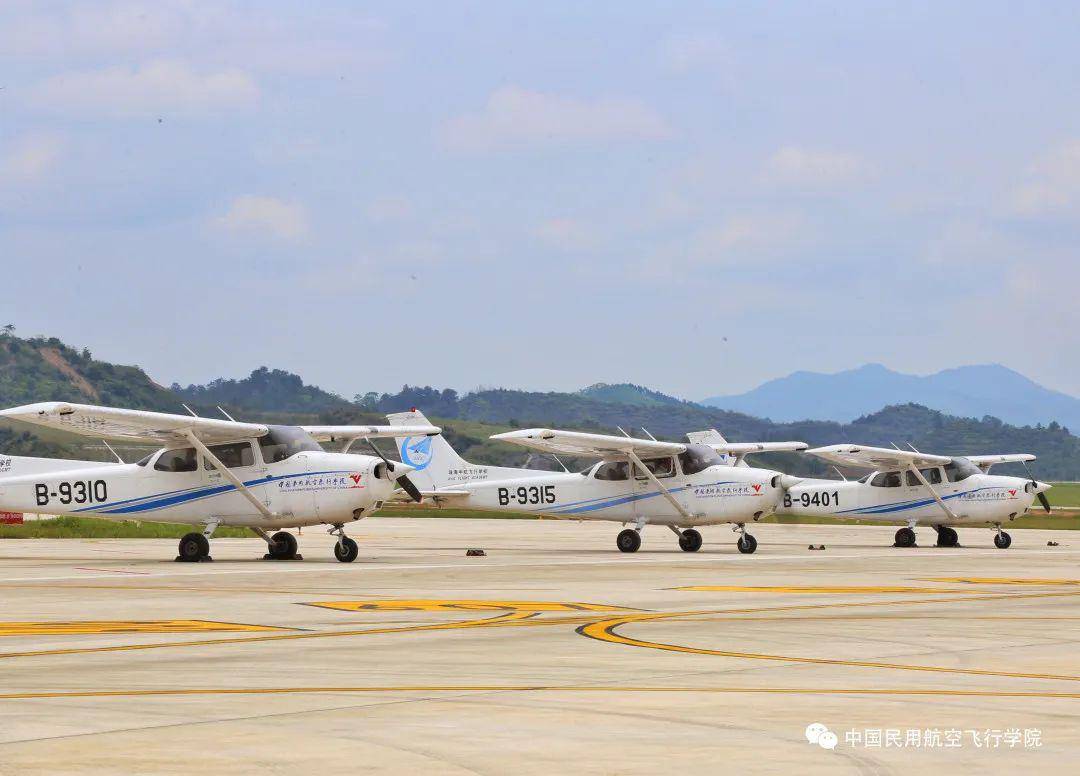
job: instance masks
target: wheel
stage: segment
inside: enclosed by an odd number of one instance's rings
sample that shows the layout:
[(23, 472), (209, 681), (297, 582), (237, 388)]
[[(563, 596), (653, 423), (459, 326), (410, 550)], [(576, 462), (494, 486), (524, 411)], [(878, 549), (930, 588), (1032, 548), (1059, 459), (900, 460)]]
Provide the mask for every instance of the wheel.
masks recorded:
[(630, 553), (635, 552), (640, 548), (641, 542), (641, 538), (638, 531), (631, 529), (625, 529), (618, 534), (617, 539), (617, 546), (619, 550), (625, 553)]
[(737, 543), (738, 550), (744, 554), (751, 554), (755, 552), (757, 548), (757, 541), (751, 534), (743, 534), (739, 539)]
[(916, 536), (913, 529), (905, 527), (898, 530), (895, 535), (895, 546), (900, 547), (913, 547), (916, 543)]
[(958, 536), (955, 530), (947, 526), (939, 526), (938, 531), (937, 546), (942, 547), (956, 547), (958, 544)]
[(1007, 532), (1001, 531), (995, 536), (994, 541), (996, 547), (1000, 549), (1007, 549), (1011, 544), (1011, 536)]
[(283, 531), (279, 531), (271, 537), (272, 543), (269, 550), (271, 557), (278, 560), (291, 559), (295, 557), (297, 552), (298, 546), (296, 538), (290, 533)]
[(335, 544), (334, 551), (337, 560), (344, 563), (352, 563), (358, 556), (358, 546), (355, 541), (347, 537), (343, 537), (339, 542)]
[(196, 562), (209, 555), (209, 540), (201, 533), (192, 532), (187, 534), (180, 540), (178, 552), (180, 560), (188, 562)]
[(679, 539), (679, 545), (682, 550), (686, 552), (696, 552), (702, 547), (703, 540), (699, 532), (694, 529), (688, 529), (681, 532)]

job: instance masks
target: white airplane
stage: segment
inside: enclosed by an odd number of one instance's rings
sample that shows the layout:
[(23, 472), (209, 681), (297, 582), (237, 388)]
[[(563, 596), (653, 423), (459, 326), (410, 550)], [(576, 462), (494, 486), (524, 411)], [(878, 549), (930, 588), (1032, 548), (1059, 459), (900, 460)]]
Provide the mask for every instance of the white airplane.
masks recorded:
[[(780, 472), (731, 464), (748, 453), (770, 450), (799, 450), (808, 447), (800, 442), (687, 444), (590, 433), (545, 429), (524, 429), (495, 435), (491, 438), (545, 453), (598, 458), (602, 460), (577, 474), (471, 464), (462, 459), (442, 436), (418, 437), (404, 430), (398, 443), (402, 461), (414, 468), (413, 478), (426, 498), (478, 509), (514, 512), (583, 520), (602, 520), (634, 525), (618, 534), (616, 545), (623, 552), (636, 552), (641, 544), (640, 533), (646, 525), (664, 525), (677, 535), (680, 549), (693, 553), (702, 547), (702, 536), (694, 527), (732, 522), (740, 535), (737, 545), (741, 553), (754, 553), (758, 543), (745, 529), (745, 525), (775, 511), (783, 492)], [(416, 410), (388, 415), (391, 426), (404, 428), (427, 424), (427, 419)], [(732, 458), (722, 459), (716, 450), (722, 449)]]
[[(297, 538), (281, 529), (325, 524), (336, 538), (335, 555), (340, 562), (353, 562), (359, 553), (355, 541), (345, 535), (344, 526), (377, 510), (400, 487), (420, 501), (420, 493), (407, 477), (413, 467), (387, 460), (371, 442), (375, 455), (349, 453), (356, 440), (395, 436), (403, 430), (379, 426), (278, 426), (49, 401), (0, 411), (1, 417), (100, 439), (161, 444), (163, 448), (132, 464), (8, 456), (0, 456), (0, 510), (189, 524), (202, 527), (180, 539), (178, 560), (197, 561), (209, 558), (209, 539), (219, 525), (248, 527), (268, 543), (267, 559), (297, 559)], [(408, 430), (417, 439), (439, 434), (441, 429), (426, 424)], [(340, 452), (326, 452), (317, 441), (344, 443)]]
[(1048, 513), (1051, 509), (1044, 492), (1051, 487), (1032, 478), (988, 474), (993, 464), (1034, 461), (1035, 455), (1028, 454), (980, 455), (961, 457), (934, 455), (911, 451), (846, 444), (818, 448), (807, 451), (837, 465), (873, 470), (857, 481), (785, 478), (788, 489), (783, 499), (783, 512), (797, 515), (824, 515), (886, 521), (905, 519), (908, 525), (896, 531), (895, 546), (910, 547), (916, 544), (915, 527), (928, 524), (937, 531), (937, 546), (958, 546), (958, 533), (950, 526), (989, 525), (996, 530), (995, 545), (1003, 550), (1011, 545), (1011, 536), (1001, 529), (1002, 524), (1028, 512), (1037, 498)]

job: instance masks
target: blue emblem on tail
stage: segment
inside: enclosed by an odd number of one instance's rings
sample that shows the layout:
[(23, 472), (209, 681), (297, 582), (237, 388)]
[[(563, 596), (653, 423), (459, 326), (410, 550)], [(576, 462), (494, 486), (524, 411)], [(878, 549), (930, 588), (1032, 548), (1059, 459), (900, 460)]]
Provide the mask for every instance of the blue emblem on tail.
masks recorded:
[(400, 450), (402, 462), (413, 467), (418, 471), (422, 471), (430, 465), (432, 457), (432, 437), (419, 437), (421, 438), (409, 437), (402, 441)]

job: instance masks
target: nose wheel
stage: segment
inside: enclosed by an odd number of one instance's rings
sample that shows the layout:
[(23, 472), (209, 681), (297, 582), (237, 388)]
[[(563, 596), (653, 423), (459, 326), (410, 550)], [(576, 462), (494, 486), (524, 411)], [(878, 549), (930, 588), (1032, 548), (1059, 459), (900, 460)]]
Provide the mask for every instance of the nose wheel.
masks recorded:
[(641, 545), (641, 540), (640, 533), (634, 529), (625, 529), (618, 534), (616, 542), (618, 548), (621, 552), (628, 553), (637, 552)]
[(1000, 549), (1006, 549), (1010, 547), (1012, 540), (1010, 534), (1000, 529), (999, 525), (994, 540), (995, 546)]
[(330, 528), (328, 532), (339, 537), (334, 547), (334, 553), (337, 560), (343, 563), (350, 563), (356, 560), (359, 551), (357, 543), (353, 540), (345, 535), (342, 524), (338, 524)]
[(737, 547), (740, 553), (747, 554), (751, 554), (755, 552), (757, 548), (757, 542), (755, 537), (746, 532), (745, 525), (740, 523), (735, 526), (734, 530), (741, 534), (737, 542)]

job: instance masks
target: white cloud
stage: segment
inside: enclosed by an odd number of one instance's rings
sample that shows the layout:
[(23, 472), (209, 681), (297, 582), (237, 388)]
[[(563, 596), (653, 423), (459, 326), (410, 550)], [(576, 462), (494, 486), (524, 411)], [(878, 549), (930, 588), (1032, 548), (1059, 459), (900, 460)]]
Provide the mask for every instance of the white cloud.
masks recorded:
[(229, 232), (250, 235), (268, 235), (277, 239), (294, 240), (308, 233), (308, 220), (305, 208), (300, 204), (287, 202), (273, 197), (246, 195), (234, 199), (225, 215), (215, 220), (216, 225)]
[(623, 98), (603, 98), (588, 100), (532, 91), (509, 85), (493, 92), (482, 111), (453, 118), (443, 127), (442, 138), (446, 145), (455, 150), (472, 152), (512, 148), (586, 145), (614, 141), (664, 139), (672, 134), (670, 127), (657, 113), (639, 100)]
[(376, 223), (388, 223), (406, 220), (412, 216), (414, 210), (411, 203), (407, 198), (396, 196), (385, 196), (376, 199), (370, 203), (366, 209), (366, 213), (369, 219)]
[(768, 182), (801, 187), (826, 187), (847, 184), (863, 178), (867, 171), (864, 161), (856, 154), (843, 152), (806, 148), (794, 146), (785, 146), (776, 151), (766, 162), (763, 177)]
[(1011, 195), (1009, 204), (1012, 214), (1028, 217), (1070, 215), (1080, 211), (1080, 140), (1072, 140), (1063, 143), (1045, 153), (1031, 168), (1027, 181), (1017, 186)]
[(804, 241), (809, 235), (808, 225), (802, 217), (791, 214), (743, 214), (728, 217), (719, 224), (701, 229), (691, 239), (686, 257), (691, 263), (705, 265), (727, 265), (763, 256), (778, 257), (787, 249)]
[(64, 142), (59, 136), (52, 134), (25, 135), (16, 139), (9, 149), (0, 155), (0, 180), (8, 180), (23, 183), (41, 179), (53, 168), (63, 152)]
[(50, 77), (36, 86), (31, 95), (32, 104), (42, 110), (69, 115), (90, 115), (120, 118), (152, 117), (161, 115), (189, 117), (248, 108), (258, 99), (258, 88), (250, 76), (242, 71), (233, 69), (207, 73), (197, 73), (184, 63), (176, 61), (155, 61), (135, 67), (112, 67), (98, 70), (72, 72)]

